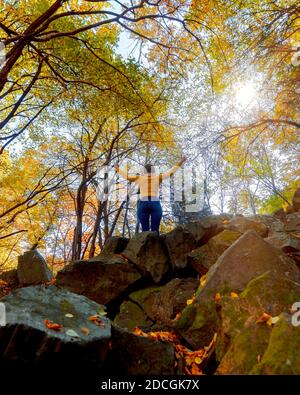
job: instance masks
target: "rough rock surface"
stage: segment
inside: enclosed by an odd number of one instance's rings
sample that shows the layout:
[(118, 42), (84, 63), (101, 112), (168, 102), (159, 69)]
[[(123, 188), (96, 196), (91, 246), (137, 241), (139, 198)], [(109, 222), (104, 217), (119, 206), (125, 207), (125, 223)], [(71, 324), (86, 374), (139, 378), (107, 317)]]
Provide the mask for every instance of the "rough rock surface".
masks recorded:
[(213, 295), (216, 292), (220, 292), (225, 287), (239, 291), (243, 290), (250, 280), (270, 270), (278, 275), (286, 276), (296, 281), (300, 281), (300, 274), (298, 269), (292, 260), (285, 256), (277, 249), (271, 246), (254, 231), (248, 231), (232, 244), (219, 258), (215, 264), (210, 269), (207, 274), (207, 280), (204, 287), (199, 294), (199, 298), (209, 294)]
[(113, 326), (112, 328), (113, 336), (112, 349), (115, 368), (118, 372), (123, 374), (146, 375), (173, 375), (175, 372), (175, 348), (172, 343), (155, 340), (135, 335), (135, 334), (127, 332), (120, 328)]
[(106, 304), (118, 297), (132, 284), (139, 280), (141, 277), (140, 273), (128, 262), (123, 258), (119, 257), (120, 263), (112, 264), (105, 264), (98, 262), (79, 261), (72, 263), (58, 273), (56, 281), (57, 285), (67, 288), (69, 291), (83, 295), (101, 304)]
[(154, 232), (142, 232), (130, 240), (125, 250), (123, 251), (122, 256), (123, 256), (135, 265), (144, 276), (150, 275), (154, 282), (158, 284), (169, 268), (169, 263), (167, 253), (162, 239)]
[(36, 250), (29, 250), (31, 251), (26, 251), (23, 255), (19, 256), (18, 261), (17, 274), (20, 285), (31, 285), (38, 284), (50, 281), (53, 279), (53, 275), (48, 267), (46, 262), (42, 255)]
[[(268, 347), (270, 348), (272, 333), (277, 331), (277, 327), (281, 326), (280, 319), (283, 314), (289, 314), (290, 309), (294, 302), (300, 298), (300, 283), (297, 283), (285, 277), (280, 277), (270, 271), (251, 281), (242, 293), (238, 297), (233, 299), (228, 296), (223, 297), (219, 302), (220, 308), (220, 326), (216, 354), (220, 364), (217, 371), (220, 374), (249, 374), (259, 362), (263, 360)], [(277, 322), (273, 325), (269, 325), (265, 322), (257, 323), (259, 319), (264, 313), (276, 318)], [(286, 354), (293, 353), (291, 343), (288, 338), (284, 334), (282, 341), (286, 347)], [(298, 335), (298, 344), (300, 339)]]
[(237, 216), (230, 220), (225, 226), (226, 229), (234, 230), (243, 233), (247, 232), (248, 230), (252, 230), (256, 231), (258, 235), (262, 237), (266, 237), (268, 234), (268, 228), (263, 222), (241, 216)]
[[(95, 315), (101, 306), (85, 297), (74, 294), (54, 286), (46, 287), (42, 285), (38, 285), (18, 289), (3, 297), (0, 301), (6, 305), (6, 326), (0, 328), (0, 360), (22, 364), (51, 363), (56, 367), (65, 365), (74, 366), (84, 363), (94, 366), (102, 367), (107, 356), (108, 344), (111, 334), (110, 321), (104, 317), (100, 317), (103, 323), (101, 327), (94, 324), (88, 317)], [(49, 329), (45, 324), (45, 319), (64, 326), (59, 331)], [(86, 328), (85, 334), (81, 328)]]
[(207, 244), (197, 248), (188, 254), (188, 262), (200, 275), (204, 275), (215, 262), (222, 253), (241, 236), (241, 233), (236, 231), (226, 229), (219, 233), (215, 236), (210, 239)]
[(99, 255), (89, 259), (90, 262), (97, 261), (105, 263), (111, 263), (111, 264), (115, 263), (118, 259), (118, 254), (122, 253), (126, 247), (129, 241), (129, 239), (122, 237), (113, 236), (108, 239), (105, 244), (100, 254)]
[(164, 235), (165, 242), (168, 250), (173, 269), (181, 269), (186, 267), (188, 263), (188, 254), (194, 249), (208, 242), (209, 239), (221, 232), (224, 228), (224, 222), (228, 221), (231, 217), (231, 216), (225, 214), (217, 216), (212, 215), (190, 223), (178, 226), (170, 232)]

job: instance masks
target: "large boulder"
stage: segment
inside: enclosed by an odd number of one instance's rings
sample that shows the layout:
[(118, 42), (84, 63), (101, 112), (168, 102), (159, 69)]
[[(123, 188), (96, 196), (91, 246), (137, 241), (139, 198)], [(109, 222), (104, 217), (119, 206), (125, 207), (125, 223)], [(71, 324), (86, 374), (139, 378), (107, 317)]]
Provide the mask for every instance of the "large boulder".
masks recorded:
[[(164, 236), (165, 243), (167, 247), (173, 269), (181, 269), (187, 267), (187, 257), (188, 253), (197, 247), (197, 242), (194, 236), (184, 225), (180, 225)], [(202, 235), (204, 235), (204, 228), (203, 230), (200, 225), (199, 227), (202, 231)]]
[(130, 240), (124, 237), (112, 236), (105, 243), (103, 249), (102, 249), (100, 254), (94, 257), (89, 259), (90, 262), (95, 261), (97, 261), (105, 263), (113, 263), (119, 258), (115, 255), (117, 255), (122, 253), (126, 247), (129, 241)]
[(56, 281), (57, 285), (67, 288), (69, 291), (83, 295), (101, 304), (106, 304), (122, 295), (130, 285), (141, 279), (141, 274), (128, 262), (123, 257), (119, 257), (119, 263), (113, 264), (105, 264), (101, 262), (76, 261), (68, 265), (62, 270), (58, 272)]
[(160, 291), (156, 294), (152, 305), (145, 306), (147, 313), (151, 319), (155, 321), (158, 325), (167, 326), (172, 326), (176, 318), (182, 311), (186, 306), (187, 300), (192, 298), (197, 288), (199, 283), (197, 279), (193, 278), (182, 278), (184, 279), (175, 278), (162, 287), (161, 287)]
[(293, 326), (292, 323), (291, 315), (287, 313), (282, 313), (279, 317), (279, 321), (274, 327), (270, 336), (268, 346), (259, 362), (254, 366), (250, 372), (251, 374), (268, 375), (300, 375), (300, 353), (298, 352), (300, 345), (299, 327)]
[(271, 271), (277, 277), (289, 279), (293, 281), (300, 282), (300, 274), (299, 270), (293, 261), (284, 255), (277, 249), (271, 246), (253, 230), (247, 232), (236, 241), (219, 257), (217, 261), (210, 269), (206, 275), (206, 281), (197, 290), (194, 302), (183, 310), (182, 315), (176, 324), (176, 329), (185, 340), (195, 349), (206, 345), (220, 326), (220, 317), (216, 310), (215, 301), (216, 294), (222, 294), (228, 292), (241, 292), (251, 280), (269, 271)]
[(281, 250), (288, 255), (300, 266), (300, 212), (294, 212), (286, 215), (284, 219), (278, 223), (274, 223), (270, 230), (269, 238), (264, 239), (269, 243), (277, 248), (281, 249)]
[[(29, 365), (44, 364), (51, 365), (57, 369), (67, 366), (77, 367), (81, 365), (102, 368), (106, 360), (111, 334), (110, 321), (104, 317), (99, 318), (98, 325), (89, 318), (96, 315), (101, 306), (85, 297), (74, 294), (54, 286), (37, 285), (18, 289), (3, 297), (0, 301), (6, 305), (6, 326), (0, 328), (0, 362)], [(56, 330), (52, 329), (54, 324), (62, 325)]]
[(151, 318), (151, 314), (155, 300), (157, 295), (163, 287), (159, 286), (152, 286), (130, 293), (128, 296), (128, 300), (126, 300), (121, 304), (119, 313), (115, 316), (114, 322), (116, 325), (129, 331), (133, 331), (137, 327), (141, 328), (144, 330), (149, 330), (154, 324), (154, 319)]
[[(299, 300), (300, 296), (300, 284), (293, 281), (285, 277), (278, 276), (273, 272), (270, 271), (249, 282), (244, 291), (236, 298), (232, 298), (228, 296), (222, 297), (218, 303), (219, 307), (220, 326), (216, 350), (216, 356), (220, 363), (217, 372), (220, 374), (249, 374), (255, 366), (262, 360), (270, 342), (270, 337), (273, 333), (272, 328), (275, 323), (273, 331), (277, 327), (279, 318), (282, 313), (287, 314), (295, 300)], [(272, 323), (258, 322), (265, 313), (276, 320)]]
[(18, 280), (20, 284), (24, 286), (38, 284), (51, 281), (54, 278), (45, 260), (38, 250), (34, 250), (26, 251), (24, 254), (18, 257), (18, 263), (17, 270)]
[(247, 232), (248, 230), (252, 230), (256, 231), (258, 235), (262, 237), (266, 237), (268, 234), (268, 228), (264, 223), (259, 220), (254, 219), (256, 218), (251, 219), (241, 216), (236, 216), (231, 219), (225, 226), (225, 228), (243, 233)]
[(113, 339), (112, 344), (112, 350), (114, 365), (114, 372), (127, 375), (173, 375), (175, 372), (175, 346), (170, 342), (155, 340), (128, 332), (114, 325), (112, 328)]
[(300, 188), (299, 188), (295, 191), (292, 201), (293, 210), (296, 212), (299, 212), (300, 210)]
[(162, 278), (167, 272), (169, 268), (169, 262), (166, 250), (162, 238), (158, 236), (156, 232), (144, 232), (140, 233), (130, 240), (125, 250), (123, 251), (122, 256), (132, 262), (144, 276), (150, 276), (155, 283), (159, 283)]
[(178, 226), (170, 232), (164, 235), (165, 243), (167, 247), (173, 269), (182, 269), (186, 267), (188, 263), (188, 254), (199, 246), (203, 245), (208, 242), (208, 240), (219, 233), (224, 229), (224, 224), (232, 217), (223, 213), (222, 215), (214, 215), (205, 217), (193, 222)]
[(114, 322), (121, 327), (131, 331), (137, 326), (146, 331), (155, 330), (167, 329), (173, 326), (175, 318), (185, 308), (187, 300), (191, 299), (197, 288), (198, 284), (198, 280), (193, 278), (182, 278), (184, 279), (175, 278), (165, 285), (148, 287), (132, 293), (128, 296), (128, 300), (123, 302), (120, 307), (120, 311), (115, 318)]
[(237, 240), (219, 257), (217, 261), (210, 269), (207, 274), (207, 279), (203, 288), (199, 293), (199, 299), (205, 295), (212, 295), (226, 287), (241, 292), (250, 280), (270, 270), (280, 276), (286, 276), (295, 281), (300, 281), (300, 274), (299, 270), (292, 260), (284, 255), (280, 251), (269, 244), (253, 230), (249, 230)]
[(222, 253), (241, 236), (241, 233), (236, 231), (225, 229), (209, 240), (207, 244), (197, 248), (188, 254), (188, 262), (200, 275), (204, 275), (215, 262)]

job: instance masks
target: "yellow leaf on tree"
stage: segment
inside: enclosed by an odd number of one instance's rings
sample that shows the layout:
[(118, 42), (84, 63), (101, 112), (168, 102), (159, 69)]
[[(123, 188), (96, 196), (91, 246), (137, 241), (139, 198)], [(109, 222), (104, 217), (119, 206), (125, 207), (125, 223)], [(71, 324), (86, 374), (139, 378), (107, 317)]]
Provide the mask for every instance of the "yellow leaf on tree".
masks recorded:
[(237, 298), (238, 298), (238, 294), (234, 292), (232, 292), (231, 291), (230, 296), (232, 299)]

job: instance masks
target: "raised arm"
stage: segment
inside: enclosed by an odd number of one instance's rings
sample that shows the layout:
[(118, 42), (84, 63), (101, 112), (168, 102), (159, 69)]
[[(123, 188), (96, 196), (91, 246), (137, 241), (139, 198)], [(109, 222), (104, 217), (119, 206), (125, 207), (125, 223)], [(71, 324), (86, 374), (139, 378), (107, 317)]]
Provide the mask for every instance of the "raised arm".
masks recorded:
[(132, 174), (132, 176), (128, 175), (128, 172), (120, 168), (119, 166), (115, 165), (114, 166), (115, 170), (124, 178), (131, 182), (133, 182), (137, 180), (139, 176), (137, 175), (133, 176)]
[(177, 163), (177, 164), (167, 171), (163, 173), (160, 174), (160, 180), (163, 180), (169, 177), (177, 171), (187, 159), (185, 156)]

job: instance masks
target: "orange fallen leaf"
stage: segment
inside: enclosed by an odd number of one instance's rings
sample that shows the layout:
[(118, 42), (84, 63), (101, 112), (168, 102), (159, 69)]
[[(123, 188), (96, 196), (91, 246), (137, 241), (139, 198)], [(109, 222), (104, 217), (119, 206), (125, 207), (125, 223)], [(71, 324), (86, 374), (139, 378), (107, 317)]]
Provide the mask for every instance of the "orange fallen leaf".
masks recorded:
[(56, 331), (60, 331), (63, 327), (63, 325), (56, 323), (53, 322), (47, 319), (45, 319), (44, 322), (45, 326), (49, 329)]
[(192, 365), (191, 372), (192, 375), (202, 375), (202, 372), (197, 365), (198, 364), (193, 363)]
[(54, 285), (56, 283), (56, 279), (55, 278), (51, 280), (45, 283), (44, 283), (46, 287), (52, 285)]
[(221, 296), (220, 293), (216, 293), (214, 297), (214, 301), (217, 302), (221, 300)]
[(90, 316), (88, 319), (96, 325), (103, 328), (105, 327), (105, 323), (100, 319), (98, 315), (93, 315), (95, 316)]
[(80, 327), (80, 330), (83, 334), (88, 335), (90, 334), (90, 330), (86, 327)]
[(266, 313), (263, 313), (256, 321), (256, 323), (260, 323), (267, 322), (270, 318), (271, 320), (272, 316)]
[(279, 316), (277, 316), (269, 318), (269, 320), (267, 322), (268, 325), (271, 326), (275, 324), (280, 320)]
[(174, 320), (179, 320), (181, 317), (182, 313), (180, 312), (178, 312), (175, 317)]
[(8, 285), (9, 284), (5, 281), (0, 279), (0, 287), (7, 287)]

